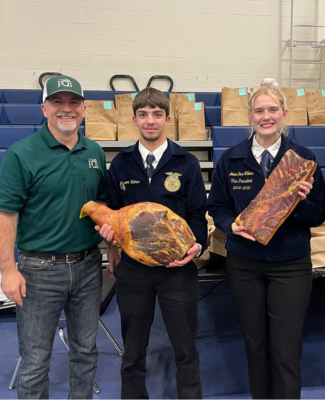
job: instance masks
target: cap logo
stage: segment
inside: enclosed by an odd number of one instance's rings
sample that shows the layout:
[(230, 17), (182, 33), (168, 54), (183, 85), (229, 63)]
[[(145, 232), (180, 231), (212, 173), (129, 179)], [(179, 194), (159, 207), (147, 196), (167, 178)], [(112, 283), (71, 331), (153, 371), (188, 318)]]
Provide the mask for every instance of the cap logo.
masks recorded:
[(70, 80), (68, 79), (59, 79), (58, 82), (58, 87), (62, 86), (65, 87), (72, 87), (72, 84)]

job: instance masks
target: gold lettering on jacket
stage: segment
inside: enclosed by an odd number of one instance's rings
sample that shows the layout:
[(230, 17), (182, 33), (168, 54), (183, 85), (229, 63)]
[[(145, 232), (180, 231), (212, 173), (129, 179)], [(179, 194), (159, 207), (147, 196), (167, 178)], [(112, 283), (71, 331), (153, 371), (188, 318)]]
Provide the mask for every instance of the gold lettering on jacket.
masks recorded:
[(245, 184), (246, 183), (252, 183), (253, 181), (253, 179), (233, 179), (232, 177), (231, 182), (232, 183), (237, 183), (235, 184), (241, 183)]
[(232, 185), (232, 190), (251, 190), (251, 185), (248, 184), (252, 184), (253, 180), (252, 178), (246, 178), (254, 175), (254, 172), (246, 171), (242, 171), (244, 172), (230, 172), (229, 174), (230, 178), (230, 182)]
[(230, 171), (229, 176), (250, 176), (254, 175), (254, 172), (246, 171), (242, 172), (231, 172)]
[(123, 181), (125, 182), (121, 181), (120, 183), (120, 187), (122, 191), (123, 189), (125, 192), (126, 188), (125, 185), (130, 184), (140, 184), (140, 181), (138, 180), (131, 180), (129, 181)]

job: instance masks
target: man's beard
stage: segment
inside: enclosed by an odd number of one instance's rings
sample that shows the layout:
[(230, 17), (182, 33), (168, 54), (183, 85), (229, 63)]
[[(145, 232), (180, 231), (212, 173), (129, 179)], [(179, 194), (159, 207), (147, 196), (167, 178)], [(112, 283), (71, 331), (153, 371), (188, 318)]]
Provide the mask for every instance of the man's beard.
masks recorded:
[(58, 123), (58, 127), (60, 131), (66, 132), (70, 132), (74, 131), (77, 127), (77, 124), (75, 120), (72, 121), (68, 123), (63, 123), (59, 121)]
[[(58, 125), (58, 127), (60, 131), (70, 133), (68, 132), (73, 132), (77, 127), (77, 123), (75, 119), (72, 119), (71, 122), (61, 122), (59, 118)], [(67, 117), (70, 115), (60, 115), (63, 117)]]

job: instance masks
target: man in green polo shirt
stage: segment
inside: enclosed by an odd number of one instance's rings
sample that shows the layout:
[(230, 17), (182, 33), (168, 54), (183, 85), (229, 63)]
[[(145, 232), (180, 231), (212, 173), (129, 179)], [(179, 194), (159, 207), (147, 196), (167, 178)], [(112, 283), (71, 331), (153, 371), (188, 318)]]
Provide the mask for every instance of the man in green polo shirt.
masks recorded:
[[(84, 203), (91, 200), (106, 202), (106, 169), (105, 154), (98, 144), (84, 137), (78, 129), (85, 112), (84, 96), (80, 83), (71, 77), (60, 75), (47, 80), (44, 88), (42, 110), (47, 120), (40, 131), (10, 147), (7, 151), (0, 170), (0, 249), (0, 266), (2, 277), (1, 288), (6, 296), (17, 303), (17, 324), (20, 354), (22, 362), (18, 377), (18, 398), (49, 398), (49, 382), (48, 375), (53, 342), (61, 311), (65, 312), (70, 343), (69, 370), (70, 398), (92, 398), (92, 387), (97, 364), (96, 336), (98, 324), (102, 285), (101, 256), (98, 248), (101, 238), (94, 228), (94, 223), (88, 218), (79, 219), (79, 213)], [(19, 250), (18, 270), (14, 258), (15, 241)]]

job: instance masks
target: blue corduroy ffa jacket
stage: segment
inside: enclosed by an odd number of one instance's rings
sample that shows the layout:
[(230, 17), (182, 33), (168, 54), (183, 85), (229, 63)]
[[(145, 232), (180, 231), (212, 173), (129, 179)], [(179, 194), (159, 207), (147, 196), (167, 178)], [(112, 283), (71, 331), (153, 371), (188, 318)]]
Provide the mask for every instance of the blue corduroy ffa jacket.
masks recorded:
[[(252, 144), (252, 139), (246, 139), (237, 145), (225, 151), (217, 164), (209, 197), (207, 207), (210, 216), (214, 219), (215, 225), (219, 227), (227, 234), (226, 245), (227, 250), (238, 255), (258, 260), (282, 261), (304, 257), (310, 253), (310, 227), (316, 227), (323, 223), (325, 216), (325, 186), (321, 171), (318, 165), (314, 177), (313, 188), (305, 200), (299, 202), (293, 212), (278, 230), (267, 246), (243, 238), (231, 233), (231, 225), (239, 214), (243, 211), (262, 188), (265, 182), (262, 171), (251, 150)], [(315, 160), (315, 155), (307, 148), (298, 145), (286, 137), (282, 136), (281, 146), (272, 164), (271, 172), (276, 167), (287, 150), (291, 149), (303, 158)]]
[[(207, 239), (207, 221), (205, 217), (206, 209), (206, 194), (203, 179), (198, 160), (195, 156), (189, 153), (175, 143), (168, 139), (168, 145), (153, 174), (150, 184), (138, 147), (138, 143), (123, 150), (113, 159), (108, 174), (108, 207), (116, 209), (136, 203), (148, 201), (158, 203), (168, 207), (187, 222), (196, 238), (196, 242), (202, 245), (203, 250)], [(176, 185), (179, 189), (171, 192), (171, 175), (173, 175), (172, 179), (176, 179)], [(139, 264), (124, 253), (121, 256), (128, 262)]]

